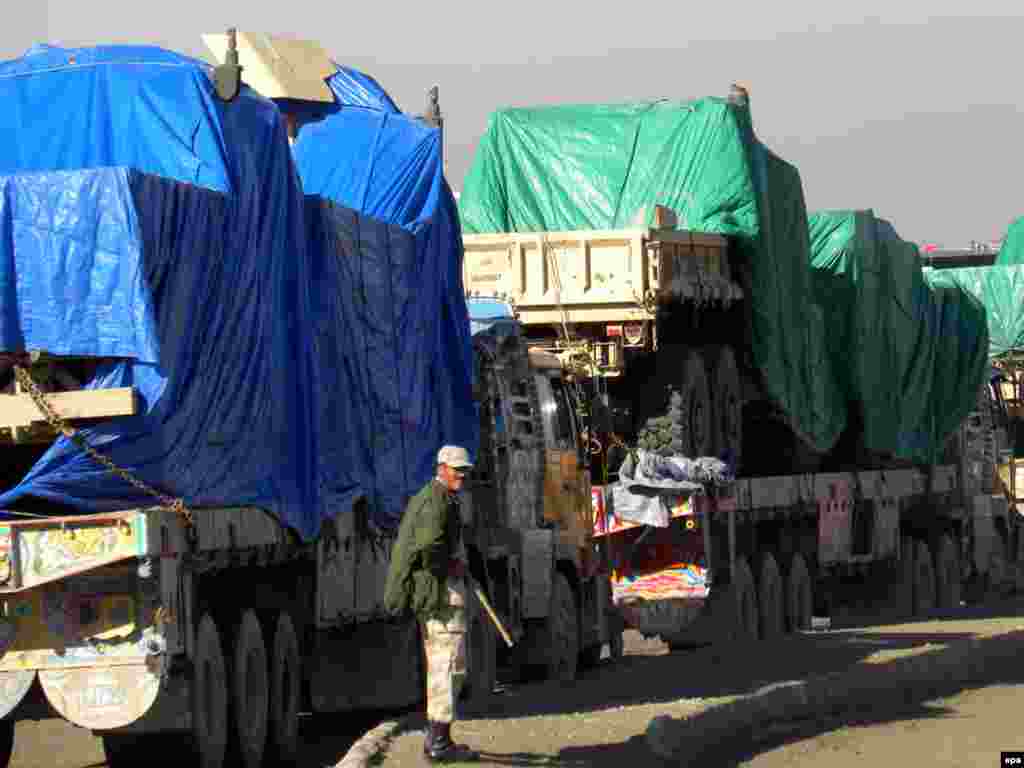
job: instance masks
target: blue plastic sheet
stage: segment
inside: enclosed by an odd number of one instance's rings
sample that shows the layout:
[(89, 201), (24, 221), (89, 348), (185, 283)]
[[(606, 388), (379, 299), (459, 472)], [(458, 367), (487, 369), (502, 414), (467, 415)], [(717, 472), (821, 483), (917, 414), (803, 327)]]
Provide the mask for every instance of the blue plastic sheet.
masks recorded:
[[(81, 431), (88, 442), (143, 481), (194, 506), (251, 505), (266, 508), (307, 540), (316, 534), (325, 513), (315, 458), (322, 436), (315, 421), (317, 383), (308, 327), (313, 318), (301, 191), (278, 109), (248, 89), (226, 105), (215, 98), (205, 65), (157, 48), (108, 47), (80, 50), (37, 48), (19, 60), (0, 64), (0, 172), (0, 321), (0, 341), (6, 353), (40, 348), (56, 354), (124, 357), (102, 368), (88, 387), (135, 386), (141, 413)], [(62, 503), (83, 511), (105, 511), (149, 505), (155, 501), (97, 465), (64, 438), (58, 439), (19, 484), (0, 495), (0, 507), (13, 508), (25, 495)]]
[[(110, 47), (75, 50), (40, 47), (0, 68), (0, 268), (0, 340), (3, 352), (43, 349), (55, 354), (124, 358), (103, 367), (88, 387), (134, 386), (139, 394), (141, 414), (83, 430), (86, 440), (143, 481), (194, 506), (251, 506), (265, 508), (309, 541), (325, 519), (349, 510), (356, 499), (367, 498), (371, 520), (384, 530), (398, 523), (407, 498), (429, 479), (438, 446), (455, 441), (475, 451), (478, 430), (472, 403), (468, 321), (461, 283), (461, 238), (452, 197), (442, 177), (439, 132), (400, 114), (371, 78), (345, 70), (330, 83), (346, 99), (322, 123), (305, 126), (293, 159), (278, 106), (247, 89), (227, 105), (215, 97), (205, 64), (156, 48)], [(83, 511), (109, 511), (154, 503), (61, 438), (17, 485), (0, 495), (0, 507), (14, 508), (26, 495), (61, 502)]]
[(462, 444), (475, 456), (480, 438), (473, 400), (471, 336), (462, 282), (461, 234), (454, 198), (443, 176), (441, 131), (398, 112), (393, 102), (370, 77), (342, 68), (327, 82), (338, 99), (337, 108), (320, 120), (303, 125), (293, 148), (307, 203), (319, 322), (344, 329), (339, 337), (325, 331), (319, 335), (318, 366), (326, 391), (348, 393), (323, 404), (319, 420), (349, 440), (321, 450), (321, 475), (332, 504), (344, 506), (360, 494), (370, 499), (371, 520), (386, 531), (398, 525), (406, 500), (433, 476), (437, 448), (446, 443)]

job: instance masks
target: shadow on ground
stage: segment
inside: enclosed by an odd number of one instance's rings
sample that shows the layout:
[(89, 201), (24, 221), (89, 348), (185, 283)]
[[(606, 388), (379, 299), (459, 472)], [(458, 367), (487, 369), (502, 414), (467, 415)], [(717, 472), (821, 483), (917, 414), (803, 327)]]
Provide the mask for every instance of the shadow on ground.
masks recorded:
[[(463, 706), (463, 719), (510, 719), (531, 716), (594, 712), (624, 706), (745, 695), (772, 684), (806, 679), (851, 667), (878, 653), (883, 656), (913, 651), (926, 652), (933, 647), (977, 637), (979, 632), (967, 628), (958, 632), (958, 622), (1024, 616), (1024, 601), (1014, 600), (991, 606), (964, 608), (917, 622), (908, 622), (891, 632), (873, 629), (870, 618), (848, 618), (837, 630), (786, 636), (774, 641), (745, 646), (713, 645), (681, 651), (654, 650), (634, 633), (633, 641), (646, 646), (639, 654), (629, 653), (618, 661), (603, 660), (597, 667), (584, 671), (576, 682), (569, 684), (548, 681), (505, 684), (499, 693)], [(874, 627), (893, 624), (890, 618), (874, 619)]]
[[(996, 637), (980, 638), (972, 652), (973, 658), (985, 658), (985, 663), (973, 670), (950, 674), (953, 678), (937, 679), (932, 677), (907, 685), (901, 683), (919, 661), (903, 658), (877, 664), (863, 674), (875, 679), (875, 685), (865, 682), (864, 687), (813, 714), (786, 721), (735, 723), (724, 730), (720, 719), (707, 712), (691, 717), (694, 738), (690, 749), (673, 761), (661, 760), (649, 751), (642, 734), (617, 744), (562, 749), (549, 763), (514, 762), (496, 763), (513, 765), (592, 766), (599, 768), (627, 765), (656, 765), (738, 767), (758, 755), (798, 741), (814, 738), (842, 728), (859, 727), (916, 720), (937, 719), (956, 716), (956, 712), (933, 702), (991, 685), (1024, 684), (1024, 671), (1018, 662), (1019, 654), (1024, 648), (1024, 629)], [(959, 661), (963, 651), (955, 647), (927, 652), (933, 661), (941, 662), (944, 658), (952, 664)], [(887, 679), (892, 681), (889, 695), (882, 694)]]

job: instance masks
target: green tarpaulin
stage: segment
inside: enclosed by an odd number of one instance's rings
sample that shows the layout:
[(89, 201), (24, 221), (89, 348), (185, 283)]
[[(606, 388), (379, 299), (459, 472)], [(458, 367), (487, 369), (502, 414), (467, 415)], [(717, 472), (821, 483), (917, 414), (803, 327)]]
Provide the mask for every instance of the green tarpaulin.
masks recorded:
[(655, 204), (666, 205), (679, 215), (679, 228), (734, 236), (740, 253), (750, 264), (753, 355), (769, 395), (783, 410), (794, 428), (816, 451), (828, 451), (846, 425), (846, 405), (830, 368), (825, 341), (829, 332), (812, 288), (806, 211), (799, 171), (768, 151), (754, 136), (748, 107), (710, 98), (690, 102), (662, 101), (616, 105), (583, 105), (501, 110), (493, 114), (463, 186), (459, 207), (465, 233), (549, 231), (616, 228), (648, 224)]
[(928, 270), (929, 280), (956, 284), (969, 292), (984, 305), (987, 315), (989, 330), (989, 358), (996, 358), (1009, 353), (1024, 353), (1024, 264), (1012, 264), (1005, 266), (998, 264), (984, 267), (970, 267)]
[(848, 401), (862, 413), (864, 446), (869, 450), (907, 460), (926, 462), (936, 459), (949, 433), (976, 407), (977, 394), (987, 372), (988, 331), (983, 305), (954, 279), (941, 273), (954, 270), (923, 271), (916, 246), (901, 239), (892, 225), (868, 211), (816, 212), (809, 221), (814, 286), (821, 305), (825, 307), (829, 354), (838, 382)]
[(996, 259), (995, 264), (1004, 266), (1024, 264), (1024, 217), (1020, 217), (1013, 222), (1008, 229), (1007, 233)]

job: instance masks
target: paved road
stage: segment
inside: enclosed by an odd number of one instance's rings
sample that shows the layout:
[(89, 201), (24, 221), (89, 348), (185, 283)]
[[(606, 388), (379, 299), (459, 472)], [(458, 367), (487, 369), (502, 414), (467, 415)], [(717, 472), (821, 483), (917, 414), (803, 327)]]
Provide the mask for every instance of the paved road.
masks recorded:
[[(10, 768), (102, 768), (106, 765), (102, 743), (89, 732), (72, 726), (61, 719), (17, 724), (15, 736), (15, 752)], [(335, 765), (344, 755), (352, 743), (381, 719), (379, 714), (359, 715), (348, 713), (340, 715), (304, 719), (302, 737), (304, 749), (300, 767), (305, 768), (325, 768)], [(157, 748), (163, 757), (173, 758), (166, 763), (186, 768), (190, 761), (172, 759), (186, 754), (179, 739), (160, 737)]]
[[(605, 663), (569, 687), (549, 682), (515, 686), (476, 709), (465, 712), (453, 735), (485, 753), (479, 768), (538, 766), (566, 768), (614, 768), (662, 765), (647, 746), (643, 735), (652, 718), (659, 715), (684, 716), (739, 698), (765, 685), (835, 672), (864, 664), (883, 665), (913, 656), (939, 651), (950, 643), (974, 637), (984, 644), (985, 638), (1024, 627), (1024, 602), (1017, 600), (982, 609), (962, 610), (945, 619), (894, 624), (845, 622), (846, 627), (752, 646), (668, 653), (659, 643), (645, 642), (631, 632), (627, 637), (627, 656), (617, 664)], [(800, 766), (847, 765), (833, 760), (833, 753), (856, 756), (857, 747), (837, 736), (829, 742), (828, 735), (856, 720), (802, 723), (800, 728), (761, 732), (745, 744), (732, 741), (707, 750), (696, 764), (723, 768), (748, 764), (765, 768), (784, 768), (788, 755), (774, 756), (778, 749), (796, 749), (800, 740), (826, 738), (824, 745), (814, 745)], [(414, 730), (396, 738), (383, 762), (383, 768), (400, 768), (416, 764), (423, 734)], [(872, 715), (881, 723), (900, 724), (908, 718), (923, 720), (936, 714), (920, 696), (901, 708), (883, 701)], [(935, 733), (914, 743), (907, 741), (907, 756), (882, 758), (884, 737), (878, 737), (875, 765), (932, 765), (909, 757), (913, 749), (946, 748)], [(1012, 721), (1006, 716), (992, 723), (980, 745), (998, 758), (1000, 722), (1007, 728)], [(962, 754), (952, 750), (952, 765), (982, 767), (999, 762), (972, 762), (966, 746)], [(961, 696), (960, 689), (929, 693), (929, 696)], [(951, 732), (949, 743), (955, 746), (963, 739)], [(958, 722), (959, 734), (968, 732), (971, 725)], [(997, 677), (981, 681), (987, 685), (1004, 680)], [(1024, 712), (1022, 697), (1015, 709)], [(1013, 742), (1004, 734), (1001, 744)]]
[[(680, 715), (748, 693), (762, 685), (834, 671), (859, 663), (878, 663), (934, 649), (955, 638), (980, 637), (1024, 624), (1024, 601), (1018, 598), (939, 620), (889, 625), (873, 625), (764, 643), (741, 652), (710, 648), (671, 653), (660, 643), (627, 633), (627, 656), (615, 665), (607, 660), (569, 687), (550, 682), (509, 685), (505, 692), (469, 710), (454, 735), (489, 753), (482, 766), (637, 766), (654, 764), (642, 736), (652, 717), (662, 714)], [(752, 743), (730, 745), (729, 752), (711, 765), (768, 768), (825, 764), (843, 766), (839, 759), (875, 756), (877, 765), (930, 764), (910, 759), (912, 750), (934, 748), (951, 761), (935, 765), (995, 766), (1000, 748), (1012, 748), (1017, 721), (1010, 713), (1024, 711), (1022, 688), (1016, 684), (974, 691), (946, 692), (956, 697), (929, 706), (920, 701), (902, 707), (883, 701), (870, 721), (855, 713), (845, 718), (802, 724), (758, 735)], [(101, 768), (104, 764), (102, 746), (96, 738), (61, 721), (19, 724), (12, 768)], [(353, 742), (382, 716), (345, 714), (305, 721), (303, 768), (333, 767)], [(421, 733), (400, 735), (383, 765), (388, 768), (420, 763)], [(881, 759), (886, 744), (903, 744), (906, 758)], [(1024, 673), (1009, 669), (999, 683), (1024, 683)], [(169, 756), (181, 739), (166, 741)], [(175, 760), (176, 765), (188, 768), (189, 760)], [(875, 723), (865, 728), (856, 723)]]
[[(760, 753), (738, 763), (751, 768), (808, 768), (825, 765), (831, 768), (860, 768), (864, 765), (916, 766), (925, 765), (942, 768), (994, 768), (1000, 765), (1000, 751), (1024, 748), (1024, 735), (1021, 728), (1021, 714), (1024, 710), (1024, 685), (1018, 683), (978, 688), (947, 698), (932, 700), (910, 708), (880, 706), (875, 712), (812, 723), (794, 724), (756, 748)], [(785, 740), (783, 746), (771, 747), (773, 740)]]

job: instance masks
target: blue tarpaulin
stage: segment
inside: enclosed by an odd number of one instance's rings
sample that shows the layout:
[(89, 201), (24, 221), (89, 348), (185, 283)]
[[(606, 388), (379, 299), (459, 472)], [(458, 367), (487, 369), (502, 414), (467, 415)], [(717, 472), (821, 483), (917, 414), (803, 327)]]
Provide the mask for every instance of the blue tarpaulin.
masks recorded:
[[(251, 505), (266, 508), (308, 541), (323, 521), (360, 495), (369, 498), (373, 519), (384, 528), (399, 518), (405, 495), (429, 477), (433, 455), (442, 442), (473, 438), (460, 432), (459, 410), (471, 412), (467, 321), (460, 283), (457, 222), (438, 168), (429, 190), (416, 197), (428, 173), (402, 183), (417, 168), (401, 157), (411, 146), (391, 124), (390, 143), (359, 144), (356, 130), (330, 147), (332, 165), (391, 169), (367, 176), (364, 193), (390, 183), (390, 192), (355, 200), (316, 190), (352, 211), (305, 199), (277, 106), (246, 88), (229, 104), (215, 97), (206, 64), (155, 48), (114, 46), (72, 50), (39, 47), (0, 67), (0, 300), (0, 352), (44, 349), (52, 354), (124, 358), (103, 367), (88, 387), (135, 386), (141, 413), (82, 430), (89, 443), (146, 482), (194, 507)], [(60, 437), (20, 483), (0, 494), (0, 507), (12, 507), (26, 494), (66, 504), (83, 511), (109, 511), (154, 503)], [(384, 453), (366, 452), (366, 444), (384, 445), (386, 432), (396, 438)], [(324, 419), (337, 411), (358, 412), (359, 420)], [(317, 235), (332, 226), (332, 250)], [(449, 330), (463, 331), (449, 347)]]
[(326, 390), (347, 393), (346, 398), (325, 402), (319, 417), (332, 431), (350, 438), (321, 452), (321, 475), (336, 504), (345, 505), (356, 493), (370, 496), (374, 519), (384, 530), (396, 527), (407, 499), (432, 477), (437, 450), (444, 443), (461, 444), (475, 456), (479, 438), (472, 395), (470, 330), (462, 282), (462, 243), (455, 200), (444, 178), (441, 132), (420, 120), (400, 113), (388, 95), (369, 76), (341, 67), (327, 82), (338, 101), (323, 119), (302, 126), (294, 146), (294, 157), (306, 195), (313, 260), (323, 272), (315, 281), (319, 318), (342, 331), (321, 335), (318, 362)]

